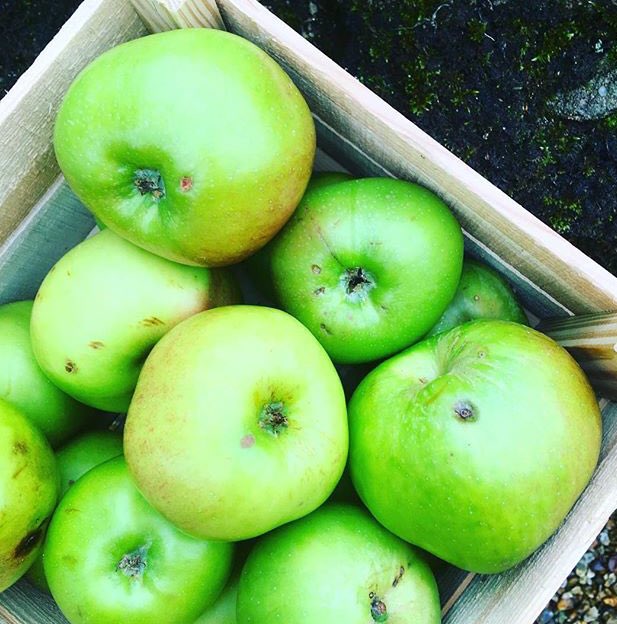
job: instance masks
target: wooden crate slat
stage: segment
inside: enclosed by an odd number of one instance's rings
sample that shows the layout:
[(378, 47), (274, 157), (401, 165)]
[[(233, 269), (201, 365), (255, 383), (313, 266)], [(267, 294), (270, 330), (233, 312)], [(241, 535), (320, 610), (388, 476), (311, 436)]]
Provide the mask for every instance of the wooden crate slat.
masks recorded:
[(150, 0), (130, 0), (144, 22), (152, 32), (159, 32), (179, 28), (206, 27), (224, 30), (225, 26), (215, 0), (168, 0), (161, 2)]
[(40, 591), (23, 579), (0, 594), (0, 621), (4, 624), (69, 624), (50, 595)]
[(0, 102), (0, 243), (6, 239), (57, 177), (59, 173), (52, 146), (53, 123), (61, 98), (78, 71), (105, 50), (120, 42), (145, 34), (145, 27), (127, 0), (86, 0)]

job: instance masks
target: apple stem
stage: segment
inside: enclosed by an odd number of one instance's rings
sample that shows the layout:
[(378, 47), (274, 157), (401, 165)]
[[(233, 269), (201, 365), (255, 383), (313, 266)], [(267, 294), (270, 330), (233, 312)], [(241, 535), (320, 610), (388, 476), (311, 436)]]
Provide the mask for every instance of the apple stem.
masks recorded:
[(150, 194), (155, 200), (159, 200), (165, 197), (165, 188), (163, 180), (159, 171), (151, 169), (139, 169), (135, 171), (134, 178), (134, 184), (142, 196), (143, 195)]
[(264, 405), (259, 418), (259, 426), (277, 437), (282, 431), (288, 427), (287, 411), (283, 402), (277, 401)]
[(341, 281), (345, 289), (345, 291), (349, 299), (361, 301), (365, 300), (369, 291), (375, 287), (375, 282), (372, 276), (366, 270), (361, 267), (347, 268), (341, 277)]
[(121, 572), (126, 576), (130, 578), (140, 578), (142, 577), (147, 566), (147, 553), (152, 544), (148, 542), (135, 550), (124, 555), (118, 564), (116, 569)]

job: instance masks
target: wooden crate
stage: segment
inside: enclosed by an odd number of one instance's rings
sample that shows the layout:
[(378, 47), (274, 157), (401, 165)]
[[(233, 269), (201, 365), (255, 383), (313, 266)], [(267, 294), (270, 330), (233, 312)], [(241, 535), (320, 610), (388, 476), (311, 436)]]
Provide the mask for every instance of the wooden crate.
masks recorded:
[[(541, 222), (376, 96), (254, 0), (131, 0), (86, 0), (34, 63), (0, 103), (0, 303), (33, 296), (46, 271), (60, 256), (86, 236), (94, 224), (91, 216), (70, 191), (59, 174), (51, 144), (53, 121), (60, 99), (79, 70), (100, 53), (118, 43), (154, 31), (178, 27), (224, 27), (259, 44), (286, 68), (306, 97), (315, 116), (322, 156), (358, 175), (388, 175), (418, 181), (440, 194), (452, 207), (465, 230), (467, 251), (492, 265), (511, 281), (528, 310), (538, 319), (617, 310), (617, 279)], [(489, 576), (469, 574), (450, 566), (438, 574), (445, 624), (530, 624), (593, 540), (617, 504), (617, 406), (603, 399), (604, 435), (601, 458), (592, 481), (557, 533), (528, 560), (504, 574)], [(52, 600), (22, 581), (0, 595), (0, 622), (32, 624), (65, 622)]]

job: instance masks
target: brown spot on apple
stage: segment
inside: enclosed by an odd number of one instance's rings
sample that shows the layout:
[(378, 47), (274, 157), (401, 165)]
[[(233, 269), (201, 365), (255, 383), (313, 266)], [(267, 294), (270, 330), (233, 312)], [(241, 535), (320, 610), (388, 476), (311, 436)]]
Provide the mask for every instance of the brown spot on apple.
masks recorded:
[(14, 551), (13, 558), (19, 560), (23, 560), (28, 556), (41, 541), (43, 534), (43, 530), (42, 525), (30, 532), (19, 542)]
[(150, 317), (145, 319), (144, 319), (139, 323), (147, 327), (151, 327), (163, 325), (166, 323), (157, 317)]
[(13, 447), (13, 453), (16, 455), (24, 455), (28, 453), (28, 446), (26, 442), (19, 440), (14, 442)]
[(76, 371), (77, 371), (77, 367), (75, 363), (71, 360), (67, 360), (64, 368), (67, 373), (72, 373)]
[(315, 274), (320, 274), (321, 272), (321, 268), (319, 265), (315, 264), (314, 263), (311, 267), (311, 271)]
[(402, 578), (404, 574), (405, 570), (404, 566), (400, 566), (399, 570), (394, 579), (392, 585), (392, 587), (396, 587)]
[(318, 296), (322, 295), (325, 291), (325, 286), (324, 288), (323, 286), (318, 288), (314, 291), (314, 295)]
[(455, 403), (453, 408), (456, 416), (462, 421), (472, 421), (476, 419), (476, 411), (473, 406), (469, 401), (465, 400), (460, 400)]
[(242, 448), (251, 448), (255, 443), (255, 439), (253, 435), (249, 434), (248, 434), (244, 436), (243, 436), (240, 443)]
[(91, 341), (88, 346), (93, 349), (98, 350), (104, 347), (105, 346), (103, 342), (99, 341)]
[(181, 178), (180, 183), (180, 187), (182, 192), (187, 192), (191, 190), (193, 185), (193, 181), (191, 177), (189, 176), (185, 176)]

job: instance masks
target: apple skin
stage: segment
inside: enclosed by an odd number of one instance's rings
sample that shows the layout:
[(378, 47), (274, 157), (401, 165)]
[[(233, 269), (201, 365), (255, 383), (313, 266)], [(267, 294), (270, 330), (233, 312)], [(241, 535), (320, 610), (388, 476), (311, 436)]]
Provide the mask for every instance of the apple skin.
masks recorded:
[(129, 243), (109, 230), (105, 230), (79, 244), (56, 263), (44, 280), (37, 294), (32, 312), (31, 333), (33, 351), (42, 370), (55, 385), (81, 402), (110, 412), (126, 412), (143, 362), (149, 351), (169, 329), (185, 318), (210, 307), (236, 302), (239, 296), (233, 277), (227, 270), (185, 266), (159, 257)]
[(56, 464), (52, 449), (43, 435), (20, 410), (0, 399), (0, 520), (0, 592), (8, 588), (24, 574), (37, 556), (42, 544), (45, 528), (55, 506), (59, 490), (59, 482)]
[(366, 377), (355, 392), (349, 406), (351, 476), (358, 494), (377, 520), (396, 535), (461, 568), (478, 573), (497, 573), (516, 565), (540, 546), (558, 527), (590, 479), (600, 451), (601, 419), (597, 401), (586, 377), (572, 357), (554, 341), (531, 328), (508, 321), (478, 319), (417, 344), (381, 364)]
[(236, 613), (237, 595), (238, 591), (239, 575), (232, 577), (215, 603), (209, 608), (196, 620), (194, 624), (237, 624)]
[(256, 537), (280, 525), (308, 514), (324, 502), (335, 488), (345, 466), (348, 447), (348, 432), (344, 392), (335, 369), (322, 347), (304, 326), (281, 310), (254, 306), (226, 306), (199, 314), (178, 325), (156, 345), (144, 365), (127, 417), (124, 440), (126, 460), (139, 488), (152, 505), (183, 531), (201, 538), (234, 541)]
[(55, 386), (45, 375), (38, 365), (33, 353), (30, 338), (30, 321), (33, 302), (29, 300), (0, 305), (0, 397), (20, 409), (45, 435), (52, 446), (57, 446), (86, 426), (94, 417), (92, 409), (78, 402)]
[[(71, 441), (57, 451), (56, 459), (60, 480), (60, 493), (59, 498), (63, 497), (71, 486), (84, 474), (96, 466), (106, 461), (122, 454), (122, 436), (119, 432), (103, 431), (86, 432)], [(41, 590), (49, 593), (49, 588), (45, 577), (43, 560), (44, 548), (27, 572), (26, 578)]]
[(55, 121), (54, 145), (58, 162), (72, 190), (103, 224), (140, 247), (180, 263), (219, 267), (238, 262), (260, 248), (283, 226), (301, 199), (310, 176), (315, 150), (315, 130), (310, 110), (297, 88), (277, 63), (254, 44), (238, 36), (214, 29), (182, 29), (143, 37), (118, 46), (98, 57), (78, 75), (66, 94)]
[(371, 361), (391, 354), (413, 343), (432, 327), (444, 311), (456, 292), (463, 262), (463, 239), (460, 226), (445, 204), (429, 190), (408, 182), (386, 178), (367, 178), (331, 184), (308, 192), (284, 230), (265, 248), (274, 292), (281, 307), (304, 323), (318, 339), (335, 362), (353, 364)]
[(232, 544), (209, 542), (189, 537), (168, 522), (146, 502), (134, 486), (122, 457), (117, 457), (91, 469), (74, 484), (62, 499), (50, 523), (45, 547), (44, 568), (53, 597), (71, 624), (149, 624), (157, 620), (169, 624), (184, 624), (197, 618), (220, 594), (231, 572)]
[(381, 526), (365, 511), (350, 505), (328, 504), (313, 513), (262, 538), (250, 554), (241, 576), (237, 602), (237, 624), (366, 624), (386, 621), (390, 624), (440, 624), (440, 606), (436, 584), (430, 569), (415, 549), (394, 536)]
[(479, 319), (495, 319), (506, 320), (528, 325), (527, 317), (509, 285), (497, 272), (488, 266), (475, 260), (465, 259), (459, 285), (454, 298), (434, 327), (427, 333), (426, 338), (469, 321)]

